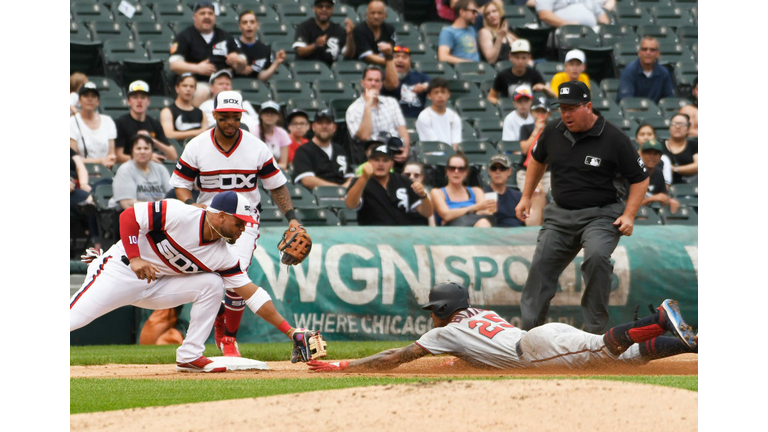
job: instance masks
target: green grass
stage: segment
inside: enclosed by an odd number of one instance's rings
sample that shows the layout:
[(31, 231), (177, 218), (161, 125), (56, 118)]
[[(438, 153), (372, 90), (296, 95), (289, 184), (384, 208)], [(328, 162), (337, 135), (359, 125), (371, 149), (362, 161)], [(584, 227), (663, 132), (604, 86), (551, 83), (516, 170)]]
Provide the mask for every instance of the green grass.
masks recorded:
[[(447, 380), (558, 379), (565, 377), (551, 376), (525, 378), (512, 376), (494, 377), (431, 378), (351, 377), (346, 376), (324, 379), (291, 379), (179, 380), (70, 378), (70, 414), (134, 408), (256, 397), (363, 386)], [(70, 365), (139, 364), (174, 364), (176, 346), (111, 345), (103, 346), (70, 347)], [(591, 376), (566, 377), (570, 379), (599, 379), (665, 386), (698, 392), (698, 376), (617, 376), (595, 375)], [(328, 359), (361, 358), (391, 348), (405, 346), (407, 342), (333, 342)], [(242, 356), (267, 361), (283, 361), (288, 360), (292, 344), (286, 343), (246, 344), (240, 345)], [(217, 356), (221, 353), (212, 345), (207, 345), (206, 355)]]

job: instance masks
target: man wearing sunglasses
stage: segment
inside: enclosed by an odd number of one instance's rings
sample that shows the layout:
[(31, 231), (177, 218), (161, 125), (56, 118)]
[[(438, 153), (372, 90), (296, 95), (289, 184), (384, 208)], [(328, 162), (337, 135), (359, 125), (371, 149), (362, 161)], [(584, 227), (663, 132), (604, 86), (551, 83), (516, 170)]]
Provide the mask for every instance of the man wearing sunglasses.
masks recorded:
[(507, 187), (507, 182), (512, 173), (512, 166), (508, 157), (503, 154), (497, 154), (492, 156), (489, 162), (489, 175), (491, 180), (490, 184), (484, 187), (483, 190), (486, 194), (486, 198), (489, 198), (489, 194), (495, 193), (497, 197), (497, 210), (495, 214), (497, 227), (515, 227), (526, 226), (515, 216), (515, 208), (519, 202), (522, 194), (519, 190)]
[[(550, 302), (556, 293), (560, 274), (583, 248), (584, 255), (581, 269), (585, 284), (581, 302), (585, 331), (598, 334), (606, 330), (609, 317), (607, 307), (612, 285), (613, 271), (611, 256), (622, 235), (632, 236), (635, 216), (645, 195), (649, 183), (647, 170), (630, 141), (623, 131), (607, 121), (592, 107), (590, 89), (581, 81), (570, 81), (559, 85), (558, 100), (561, 120), (547, 123), (533, 149), (528, 165), (523, 194), (516, 208), (516, 217), (523, 222), (530, 216), (532, 194), (544, 174), (547, 166), (551, 167), (551, 184), (553, 201), (544, 208), (544, 222), (538, 237), (528, 276), (521, 295), (522, 329), (527, 330), (545, 323)], [(625, 180), (629, 182), (629, 193), (625, 204), (621, 199), (626, 195)]]
[(352, 30), (354, 26), (353, 22), (347, 17), (344, 21), (344, 27), (331, 21), (334, 10), (334, 0), (315, 0), (313, 7), (315, 16), (301, 23), (296, 27), (295, 40), (293, 46), (299, 59), (306, 60), (319, 60), (324, 62), (329, 66), (339, 59), (340, 52), (347, 59), (352, 59), (354, 52), (354, 43)]
[(438, 60), (454, 64), (464, 62), (479, 62), (480, 58), (477, 40), (477, 31), (474, 26), (479, 10), (474, 0), (458, 0), (453, 7), (456, 16), (455, 20), (451, 26), (444, 27), (440, 32), (438, 44)]
[(398, 45), (393, 48), (393, 56), (392, 61), (386, 60), (386, 66), (384, 84), (381, 94), (387, 96), (394, 97), (399, 103), (404, 116), (408, 118), (417, 118), (426, 105), (426, 91), (430, 77), (423, 73), (411, 69), (411, 56), (409, 47)]
[(659, 56), (659, 45), (657, 39), (650, 37), (644, 37), (641, 41), (637, 59), (629, 63), (622, 71), (618, 90), (617, 101), (630, 97), (641, 97), (649, 99), (656, 103), (663, 98), (675, 96), (675, 89), (670, 75), (666, 68), (656, 63)]

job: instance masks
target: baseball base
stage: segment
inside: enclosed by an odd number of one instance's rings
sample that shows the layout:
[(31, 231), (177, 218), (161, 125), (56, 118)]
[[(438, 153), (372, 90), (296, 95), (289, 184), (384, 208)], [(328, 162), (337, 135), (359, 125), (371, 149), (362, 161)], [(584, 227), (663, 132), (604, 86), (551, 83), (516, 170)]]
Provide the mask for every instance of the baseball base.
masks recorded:
[(217, 357), (207, 357), (211, 360), (219, 364), (226, 366), (228, 370), (270, 370), (266, 362), (259, 361), (257, 360), (239, 357), (228, 357), (221, 356)]

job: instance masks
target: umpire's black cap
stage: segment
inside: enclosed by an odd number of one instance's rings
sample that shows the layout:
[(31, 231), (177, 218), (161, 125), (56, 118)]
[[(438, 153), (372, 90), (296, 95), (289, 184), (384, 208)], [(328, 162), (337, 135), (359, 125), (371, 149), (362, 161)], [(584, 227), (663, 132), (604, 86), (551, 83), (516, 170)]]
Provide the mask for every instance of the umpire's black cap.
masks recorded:
[(561, 84), (558, 88), (558, 99), (551, 104), (555, 105), (556, 104), (577, 105), (591, 101), (591, 93), (587, 85), (580, 81), (569, 81)]

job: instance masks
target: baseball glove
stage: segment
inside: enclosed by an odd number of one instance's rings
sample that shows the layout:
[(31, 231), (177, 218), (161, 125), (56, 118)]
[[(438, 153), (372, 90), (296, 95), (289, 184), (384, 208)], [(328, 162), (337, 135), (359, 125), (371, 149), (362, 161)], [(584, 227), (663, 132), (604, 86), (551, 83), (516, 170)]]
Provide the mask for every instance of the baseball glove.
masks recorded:
[(277, 247), (281, 253), (281, 263), (288, 265), (296, 265), (301, 263), (310, 253), (312, 245), (311, 239), (302, 225), (288, 227)]
[(327, 356), (326, 346), (327, 348), (327, 343), (318, 331), (312, 331), (307, 329), (299, 328), (294, 331), (292, 337), (294, 344), (293, 350), (291, 356), (291, 362), (295, 363), (300, 361), (305, 362)]

